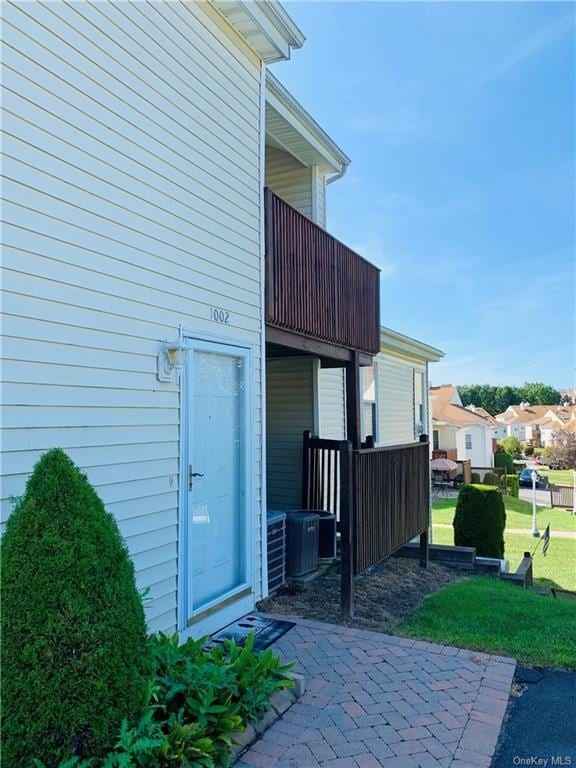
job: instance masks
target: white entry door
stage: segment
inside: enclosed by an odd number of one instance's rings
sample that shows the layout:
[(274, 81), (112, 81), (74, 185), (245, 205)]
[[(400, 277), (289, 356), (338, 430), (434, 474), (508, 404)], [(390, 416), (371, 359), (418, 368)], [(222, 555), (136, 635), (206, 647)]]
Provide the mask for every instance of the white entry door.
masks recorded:
[(250, 359), (248, 350), (237, 347), (191, 340), (187, 361), (187, 487), (186, 524), (183, 531), (187, 541), (185, 556), (187, 577), (187, 624), (191, 626), (251, 592), (251, 578), (249, 566), (250, 543), (249, 506), (249, 371)]

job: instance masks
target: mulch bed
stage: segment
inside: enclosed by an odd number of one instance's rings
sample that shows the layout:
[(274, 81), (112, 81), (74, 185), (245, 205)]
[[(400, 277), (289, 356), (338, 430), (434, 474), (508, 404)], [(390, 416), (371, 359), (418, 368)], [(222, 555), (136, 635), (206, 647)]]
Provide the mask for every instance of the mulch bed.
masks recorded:
[(430, 562), (428, 569), (422, 569), (416, 560), (392, 557), (357, 579), (355, 593), (355, 617), (351, 620), (340, 613), (340, 576), (336, 571), (320, 577), (305, 587), (284, 587), (268, 598), (259, 602), (256, 608), (266, 613), (289, 615), (391, 633), (399, 621), (419, 608), (427, 595), (434, 593), (447, 586), (466, 577), (461, 572)]

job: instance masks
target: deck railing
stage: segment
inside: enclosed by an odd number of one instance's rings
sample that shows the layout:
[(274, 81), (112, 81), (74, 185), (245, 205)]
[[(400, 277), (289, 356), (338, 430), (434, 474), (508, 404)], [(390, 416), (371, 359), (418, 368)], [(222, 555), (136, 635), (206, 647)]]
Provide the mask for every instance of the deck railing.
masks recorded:
[(429, 442), (421, 442), (404, 445), (353, 450), (351, 441), (323, 440), (304, 432), (303, 471), (303, 509), (325, 509), (338, 515), (341, 549), (342, 605), (349, 614), (353, 611), (353, 582), (354, 578), (398, 549), (413, 538), (427, 532), (429, 524), (430, 480)]
[(429, 520), (429, 447), (427, 443), (418, 443), (396, 446), (353, 451), (354, 512), (353, 519), (354, 535), (354, 574), (358, 575), (374, 564), (391, 554), (413, 538), (428, 529)]
[(269, 325), (370, 354), (376, 354), (379, 350), (379, 269), (344, 245), (268, 189), (265, 193), (266, 270), (266, 321)]

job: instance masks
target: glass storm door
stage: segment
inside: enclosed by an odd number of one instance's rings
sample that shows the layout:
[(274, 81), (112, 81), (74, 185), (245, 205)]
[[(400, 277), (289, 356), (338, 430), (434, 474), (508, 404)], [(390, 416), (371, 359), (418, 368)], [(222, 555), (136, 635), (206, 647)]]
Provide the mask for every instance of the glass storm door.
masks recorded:
[(249, 356), (246, 350), (230, 346), (193, 341), (188, 356), (188, 484), (187, 525), (188, 619), (200, 618), (240, 592), (246, 591), (248, 582), (247, 489), (248, 406), (247, 389)]

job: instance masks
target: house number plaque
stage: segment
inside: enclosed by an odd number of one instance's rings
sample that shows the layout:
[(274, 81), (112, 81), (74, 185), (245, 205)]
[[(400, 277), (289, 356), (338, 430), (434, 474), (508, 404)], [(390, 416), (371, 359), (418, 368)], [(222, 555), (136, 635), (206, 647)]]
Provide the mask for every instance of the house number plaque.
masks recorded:
[(219, 308), (215, 307), (211, 307), (210, 312), (210, 319), (221, 324), (230, 324), (230, 313), (226, 310)]

